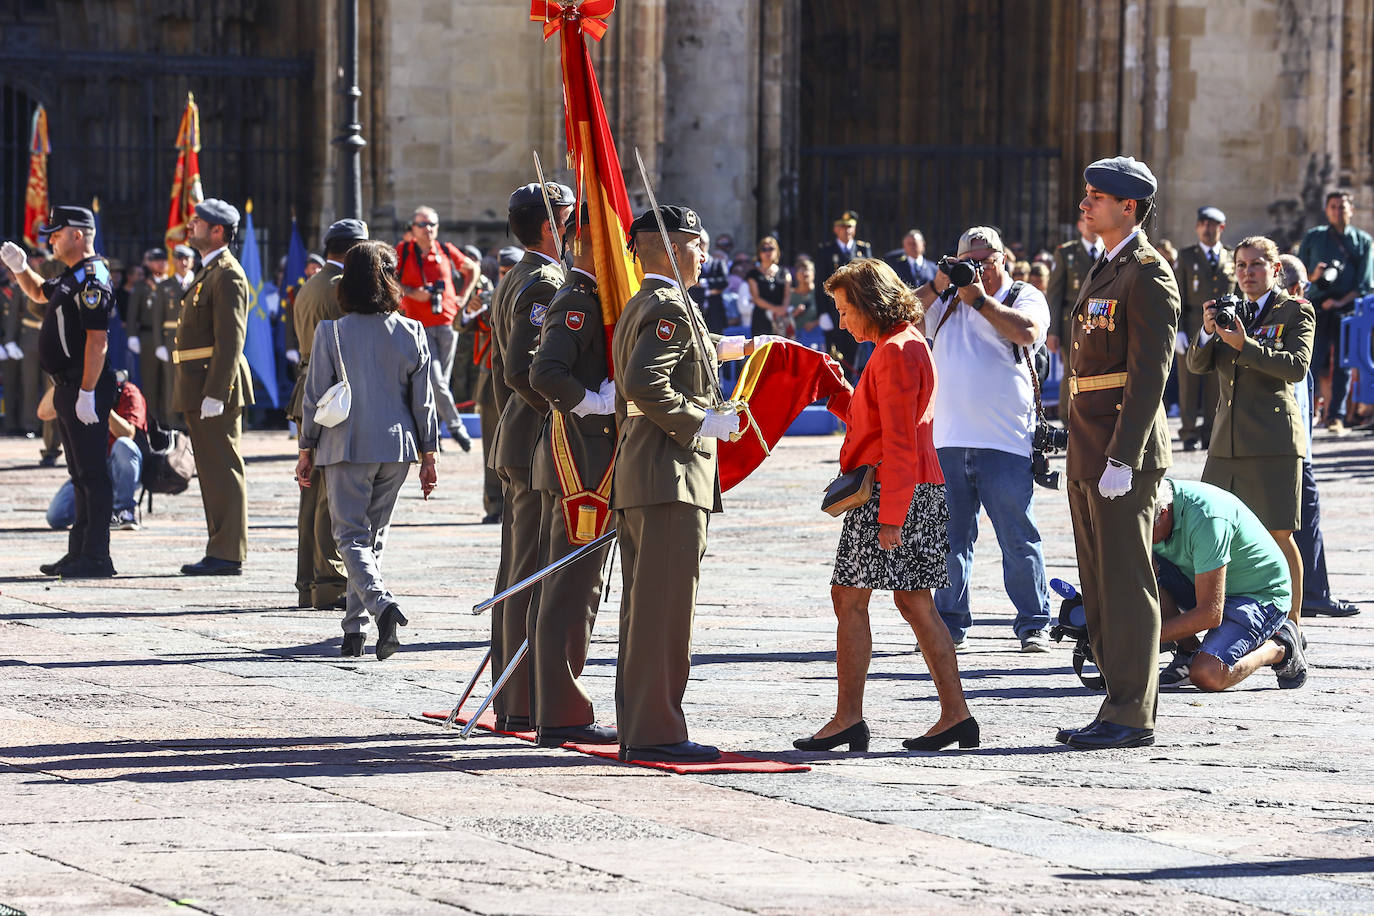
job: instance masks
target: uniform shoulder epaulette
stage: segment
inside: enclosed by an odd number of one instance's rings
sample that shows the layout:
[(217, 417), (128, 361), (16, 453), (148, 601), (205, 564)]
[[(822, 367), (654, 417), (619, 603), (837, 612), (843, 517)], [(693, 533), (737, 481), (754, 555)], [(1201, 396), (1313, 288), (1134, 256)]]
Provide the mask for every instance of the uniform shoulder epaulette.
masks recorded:
[(1149, 265), (1159, 262), (1158, 254), (1151, 248), (1142, 247), (1135, 250), (1134, 254), (1136, 259), (1142, 265)]

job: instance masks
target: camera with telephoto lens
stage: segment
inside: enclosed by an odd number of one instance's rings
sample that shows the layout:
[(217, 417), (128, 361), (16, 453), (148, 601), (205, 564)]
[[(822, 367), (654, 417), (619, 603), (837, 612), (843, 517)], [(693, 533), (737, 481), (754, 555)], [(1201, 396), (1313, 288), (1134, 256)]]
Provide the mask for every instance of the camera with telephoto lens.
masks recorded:
[(1238, 324), (1243, 327), (1248, 325), (1254, 318), (1257, 310), (1253, 304), (1233, 294), (1228, 294), (1218, 299), (1216, 305), (1217, 311), (1214, 319), (1217, 326), (1227, 330), (1235, 328)]
[(1050, 454), (1066, 449), (1068, 444), (1068, 431), (1045, 423), (1040, 423), (1034, 430), (1032, 440), (1032, 475), (1035, 483), (1048, 489), (1059, 490), (1061, 473), (1050, 469), (1048, 458)]
[(1326, 266), (1324, 270), (1313, 279), (1313, 285), (1319, 290), (1325, 291), (1331, 287), (1339, 278), (1344, 266), (1342, 261), (1338, 260), (1333, 260)]
[(970, 285), (982, 277), (983, 265), (979, 262), (967, 259), (962, 260), (947, 255), (938, 262), (938, 269), (948, 277), (952, 286), (956, 288), (962, 288)]
[(443, 312), (443, 306), (444, 286), (441, 280), (427, 285), (423, 288), (429, 293), (432, 314), (440, 316)]

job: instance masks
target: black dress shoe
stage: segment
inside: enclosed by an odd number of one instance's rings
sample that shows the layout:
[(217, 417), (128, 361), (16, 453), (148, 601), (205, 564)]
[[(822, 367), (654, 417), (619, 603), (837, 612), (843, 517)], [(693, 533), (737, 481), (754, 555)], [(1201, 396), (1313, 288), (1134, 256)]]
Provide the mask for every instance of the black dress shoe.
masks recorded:
[(398, 625), (403, 626), (408, 625), (408, 620), (402, 613), (397, 605), (393, 603), (386, 607), (377, 621), (378, 635), (378, 640), (376, 648), (376, 655), (379, 660), (386, 659), (395, 653), (400, 646), (396, 633)]
[(1189, 438), (1182, 441), (1182, 449), (1186, 452), (1191, 452), (1198, 449), (1200, 444), (1197, 438)]
[(1080, 749), (1099, 749), (1122, 748), (1149, 746), (1155, 743), (1154, 731), (1150, 729), (1130, 727), (1104, 721), (1099, 722), (1070, 736), (1066, 742), (1069, 747)]
[(186, 564), (181, 567), (181, 571), (184, 575), (193, 576), (216, 576), (241, 575), (241, 562), (226, 560), (206, 555), (200, 562), (192, 564)]
[(903, 741), (903, 746), (909, 750), (938, 751), (957, 741), (961, 750), (980, 746), (980, 730), (976, 719), (971, 716), (953, 726), (933, 735), (921, 736)]
[(506, 732), (525, 732), (530, 730), (531, 725), (529, 716), (507, 716), (497, 718), (495, 727), (497, 731)]
[(365, 638), (363, 633), (359, 632), (357, 633), (345, 633), (341, 644), (340, 655), (343, 657), (362, 657), (364, 648)]
[(1340, 599), (1329, 598), (1325, 601), (1315, 601), (1303, 604), (1302, 609), (1302, 616), (1317, 616), (1348, 617), (1357, 615), (1361, 612), (1358, 606), (1348, 601)]
[(470, 452), (472, 447), (472, 439), (466, 430), (465, 425), (460, 418), (452, 427), (450, 431), (453, 439), (465, 453)]
[(545, 748), (559, 747), (568, 742), (580, 744), (618, 744), (618, 732), (616, 728), (592, 724), (574, 727), (538, 728), (538, 745)]
[(51, 455), (43, 455), (40, 459), (39, 466), (43, 468), (54, 468), (57, 464), (57, 456)]
[(499, 511), (495, 513), (489, 513), (483, 516), (482, 520), (482, 524), (493, 524), (500, 523), (502, 519), (502, 515)]
[(1075, 728), (1066, 728), (1058, 730), (1056, 734), (1056, 742), (1066, 744), (1072, 736), (1092, 728), (1099, 722), (1095, 719), (1086, 726)]
[(70, 563), (76, 558), (69, 554), (64, 556), (57, 561), (40, 565), (39, 570), (43, 575), (54, 576), (60, 575), (63, 567)]
[(109, 558), (96, 558), (85, 556), (79, 556), (62, 566), (59, 575), (64, 579), (107, 578), (115, 577), (116, 572)]
[(710, 762), (719, 759), (720, 753), (718, 748), (688, 741), (670, 744), (636, 747), (622, 747), (619, 753), (619, 759), (623, 761), (640, 761), (681, 763)]
[(870, 730), (865, 720), (860, 721), (842, 731), (825, 738), (812, 737), (796, 739), (793, 744), (796, 749), (806, 751), (831, 751), (842, 744), (848, 744), (849, 752), (866, 752), (869, 746)]

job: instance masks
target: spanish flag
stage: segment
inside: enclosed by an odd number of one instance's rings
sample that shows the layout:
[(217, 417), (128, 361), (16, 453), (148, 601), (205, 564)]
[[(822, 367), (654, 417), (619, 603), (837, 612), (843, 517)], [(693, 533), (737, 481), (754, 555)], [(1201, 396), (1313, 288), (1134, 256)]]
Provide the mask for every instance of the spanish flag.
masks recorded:
[(49, 219), (49, 200), (46, 161), (51, 149), (45, 108), (40, 104), (35, 111), (32, 122), (30, 146), (30, 166), (25, 198), (25, 207), (23, 229), (23, 240), (31, 249), (39, 245), (38, 228)]
[[(170, 197), (168, 225), (165, 236), (165, 246), (169, 255), (175, 245), (185, 242), (187, 235), (187, 225), (196, 205), (204, 200), (198, 164), (198, 153), (200, 149), (200, 134), (199, 113), (192, 94), (188, 93), (187, 104), (180, 123), (175, 144), (179, 150)], [(169, 256), (168, 260), (170, 276), (174, 260)]]
[(577, 177), (579, 201), (586, 200), (590, 213), (589, 239), (578, 238), (577, 244), (592, 244), (609, 357), (615, 324), (628, 300), (639, 288), (639, 278), (626, 247), (627, 229), (633, 217), (620, 162), (583, 34), (599, 41), (608, 29), (605, 21), (615, 7), (615, 0), (587, 0), (581, 3), (532, 0), (531, 20), (543, 23), (545, 41), (561, 30), (565, 123), (570, 168)]

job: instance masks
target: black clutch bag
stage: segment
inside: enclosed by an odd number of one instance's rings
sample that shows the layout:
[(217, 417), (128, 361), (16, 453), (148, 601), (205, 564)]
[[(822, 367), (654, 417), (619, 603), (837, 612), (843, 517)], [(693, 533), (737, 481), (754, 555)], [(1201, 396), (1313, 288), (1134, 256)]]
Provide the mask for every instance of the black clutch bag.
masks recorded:
[(821, 509), (831, 515), (838, 517), (850, 510), (863, 505), (872, 497), (875, 477), (875, 465), (863, 465), (850, 472), (839, 475), (827, 485), (822, 501)]

